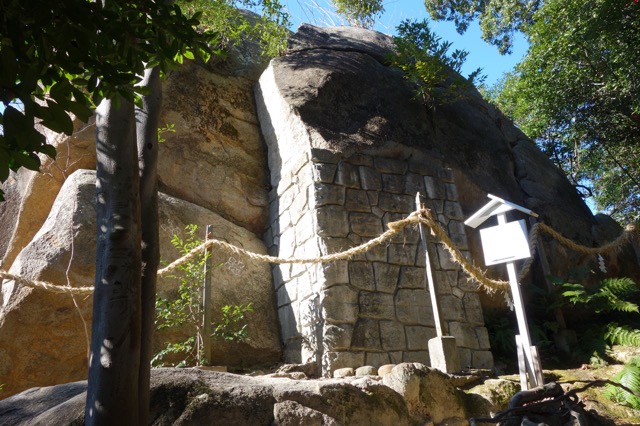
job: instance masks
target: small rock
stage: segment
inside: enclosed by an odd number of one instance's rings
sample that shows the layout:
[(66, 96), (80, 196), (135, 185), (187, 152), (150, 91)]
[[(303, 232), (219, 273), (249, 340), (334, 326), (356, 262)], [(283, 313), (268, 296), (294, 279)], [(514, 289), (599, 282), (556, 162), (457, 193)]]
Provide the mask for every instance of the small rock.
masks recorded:
[(279, 373), (286, 373), (299, 372), (304, 373), (306, 377), (317, 377), (317, 364), (314, 362), (310, 362), (305, 364), (286, 364), (281, 366), (277, 371)]
[(372, 375), (378, 375), (378, 369), (372, 366), (363, 366), (356, 369), (355, 374), (356, 377), (360, 377)]
[(336, 378), (341, 378), (353, 376), (355, 375), (355, 372), (353, 368), (342, 368), (335, 370), (333, 373), (333, 377)]
[(474, 402), (470, 404), (471, 414), (475, 415), (475, 412), (487, 412), (494, 413), (506, 409), (510, 400), (520, 389), (520, 385), (516, 382), (510, 380), (498, 379), (487, 379), (481, 384), (470, 389), (467, 393), (472, 394)]
[(462, 388), (478, 381), (482, 378), (477, 375), (454, 375), (450, 374), (449, 376), (453, 385), (458, 388)]
[(280, 372), (276, 372), (271, 374), (266, 375), (266, 377), (277, 378), (287, 378), (297, 380), (303, 380), (307, 379), (307, 377), (304, 373), (300, 372), (294, 372), (286, 373)]
[(378, 375), (381, 376), (381, 377), (387, 375), (385, 374), (389, 374), (396, 365), (397, 364), (385, 364), (387, 365), (383, 365), (378, 368)]

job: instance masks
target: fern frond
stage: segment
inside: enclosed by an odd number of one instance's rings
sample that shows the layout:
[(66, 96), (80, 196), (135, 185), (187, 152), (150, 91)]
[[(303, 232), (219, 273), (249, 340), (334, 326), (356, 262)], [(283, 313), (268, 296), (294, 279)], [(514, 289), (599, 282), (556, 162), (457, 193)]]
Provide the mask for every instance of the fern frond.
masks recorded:
[(640, 290), (637, 285), (632, 279), (628, 278), (609, 278), (602, 281), (602, 287), (605, 288), (618, 296), (622, 298), (627, 297), (639, 292)]
[[(630, 362), (626, 364), (621, 372), (614, 376), (613, 381), (617, 382), (625, 386), (635, 392), (640, 393), (640, 365), (640, 358), (636, 358)], [(640, 409), (640, 398), (626, 391), (612, 385), (607, 385), (604, 392), (605, 396), (614, 401), (623, 404), (628, 405), (636, 409)]]
[(619, 345), (640, 347), (640, 330), (631, 328), (631, 327), (623, 325), (622, 326), (616, 323), (610, 323), (607, 327), (605, 337), (611, 345)]
[(628, 300), (639, 291), (637, 286), (634, 281), (628, 278), (613, 278), (602, 281), (602, 286), (595, 295), (600, 303), (602, 311), (606, 311), (633, 312), (640, 313), (640, 310), (637, 304)]
[(638, 305), (632, 302), (627, 301), (619, 299), (615, 300), (610, 300), (610, 304), (611, 310), (629, 313), (633, 312), (640, 313), (640, 309)]

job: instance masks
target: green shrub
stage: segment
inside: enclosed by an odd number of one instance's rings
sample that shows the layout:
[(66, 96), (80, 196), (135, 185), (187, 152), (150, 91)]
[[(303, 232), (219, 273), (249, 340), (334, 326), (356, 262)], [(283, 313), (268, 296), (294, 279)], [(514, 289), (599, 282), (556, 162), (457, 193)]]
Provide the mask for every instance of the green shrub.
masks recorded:
[(451, 43), (444, 41), (429, 29), (428, 20), (418, 21), (404, 20), (397, 28), (398, 36), (393, 37), (397, 48), (397, 53), (392, 59), (392, 64), (402, 70), (408, 80), (414, 84), (418, 95), (426, 106), (432, 108), (439, 104), (452, 101), (462, 96), (467, 89), (475, 84), (481, 84), (485, 77), (480, 75), (482, 69), (478, 69), (465, 78), (458, 74), (468, 55), (467, 51), (457, 49), (450, 54)]
[[(203, 320), (204, 312), (202, 300), (204, 277), (204, 267), (211, 253), (202, 251), (187, 262), (179, 266), (176, 273), (168, 276), (179, 282), (177, 297), (172, 299), (156, 296), (156, 328), (160, 330), (169, 328), (187, 330), (190, 337), (180, 342), (170, 342), (152, 358), (151, 365), (155, 367), (170, 365), (178, 367), (197, 365), (205, 365), (210, 361), (205, 358), (202, 350), (203, 346), (204, 327)], [(210, 336), (228, 341), (243, 341), (248, 339), (247, 325), (245, 318), (246, 314), (253, 311), (252, 303), (245, 305), (227, 305), (222, 308), (222, 320), (218, 323), (212, 323), (213, 334)], [(178, 250), (179, 254), (183, 256), (204, 242), (197, 237), (198, 225), (186, 225), (184, 239), (175, 233), (170, 243)], [(182, 358), (176, 362), (169, 362), (165, 358)]]

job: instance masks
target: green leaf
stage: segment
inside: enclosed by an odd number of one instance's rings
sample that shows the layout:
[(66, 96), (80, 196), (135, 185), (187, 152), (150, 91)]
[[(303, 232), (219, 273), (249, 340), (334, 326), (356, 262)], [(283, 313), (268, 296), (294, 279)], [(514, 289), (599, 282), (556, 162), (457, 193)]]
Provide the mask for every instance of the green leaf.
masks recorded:
[(67, 111), (71, 113), (83, 122), (87, 122), (93, 113), (92, 109), (82, 102), (73, 101), (71, 100), (65, 99), (60, 102), (60, 106)]
[(3, 41), (0, 47), (0, 85), (4, 87), (11, 87), (15, 85), (17, 78), (17, 59), (12, 47), (7, 45)]
[(9, 166), (10, 158), (9, 153), (3, 145), (4, 143), (4, 137), (0, 134), (0, 182), (4, 182), (9, 176), (10, 170)]
[(39, 171), (41, 163), (38, 157), (34, 155), (29, 155), (22, 152), (15, 152), (13, 156), (17, 164), (30, 170)]
[(29, 148), (37, 148), (43, 143), (44, 137), (34, 129), (33, 118), (27, 116), (15, 108), (11, 104), (5, 108), (2, 122), (5, 139), (9, 147), (13, 145), (22, 150)]
[(43, 153), (53, 159), (55, 159), (57, 154), (55, 147), (53, 145), (45, 144), (40, 147), (40, 152)]
[(70, 117), (65, 110), (57, 103), (49, 99), (46, 101), (48, 108), (47, 108), (52, 118), (47, 118), (42, 120), (41, 124), (50, 129), (56, 132), (71, 135), (73, 132), (73, 123)]

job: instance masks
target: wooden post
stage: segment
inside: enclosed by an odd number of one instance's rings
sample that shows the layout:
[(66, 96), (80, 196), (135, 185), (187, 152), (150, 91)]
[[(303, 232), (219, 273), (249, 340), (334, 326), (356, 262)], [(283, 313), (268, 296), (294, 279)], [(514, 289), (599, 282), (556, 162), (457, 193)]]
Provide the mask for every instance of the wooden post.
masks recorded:
[[(427, 279), (434, 319), (437, 334), (438, 338), (443, 336), (443, 328), (440, 316), (439, 307), (434, 279), (433, 276), (427, 242), (428, 235), (425, 232), (423, 223), (419, 223), (419, 228), (423, 250), (425, 254), (425, 261), (426, 277)], [(419, 210), (423, 208), (420, 198), (420, 194), (419, 191), (416, 195), (416, 209)]]
[[(428, 285), (434, 320), (437, 336), (428, 341), (428, 348), (431, 367), (439, 370), (445, 373), (455, 373), (460, 371), (460, 366), (459, 355), (455, 337), (453, 336), (444, 336), (443, 325), (440, 315), (440, 309), (428, 249), (428, 235), (423, 224), (419, 222), (419, 228), (423, 250), (425, 254), (425, 264), (426, 280)], [(424, 208), (420, 199), (420, 193), (416, 193), (416, 209), (420, 210)]]
[[(213, 259), (211, 253), (211, 249), (206, 248), (204, 252), (208, 258), (205, 263), (204, 270), (203, 297), (203, 317), (202, 348), (204, 361), (204, 365), (211, 365), (211, 345), (212, 323), (212, 284), (211, 280), (213, 265)], [(212, 225), (206, 225), (206, 237), (205, 242), (212, 238)]]

